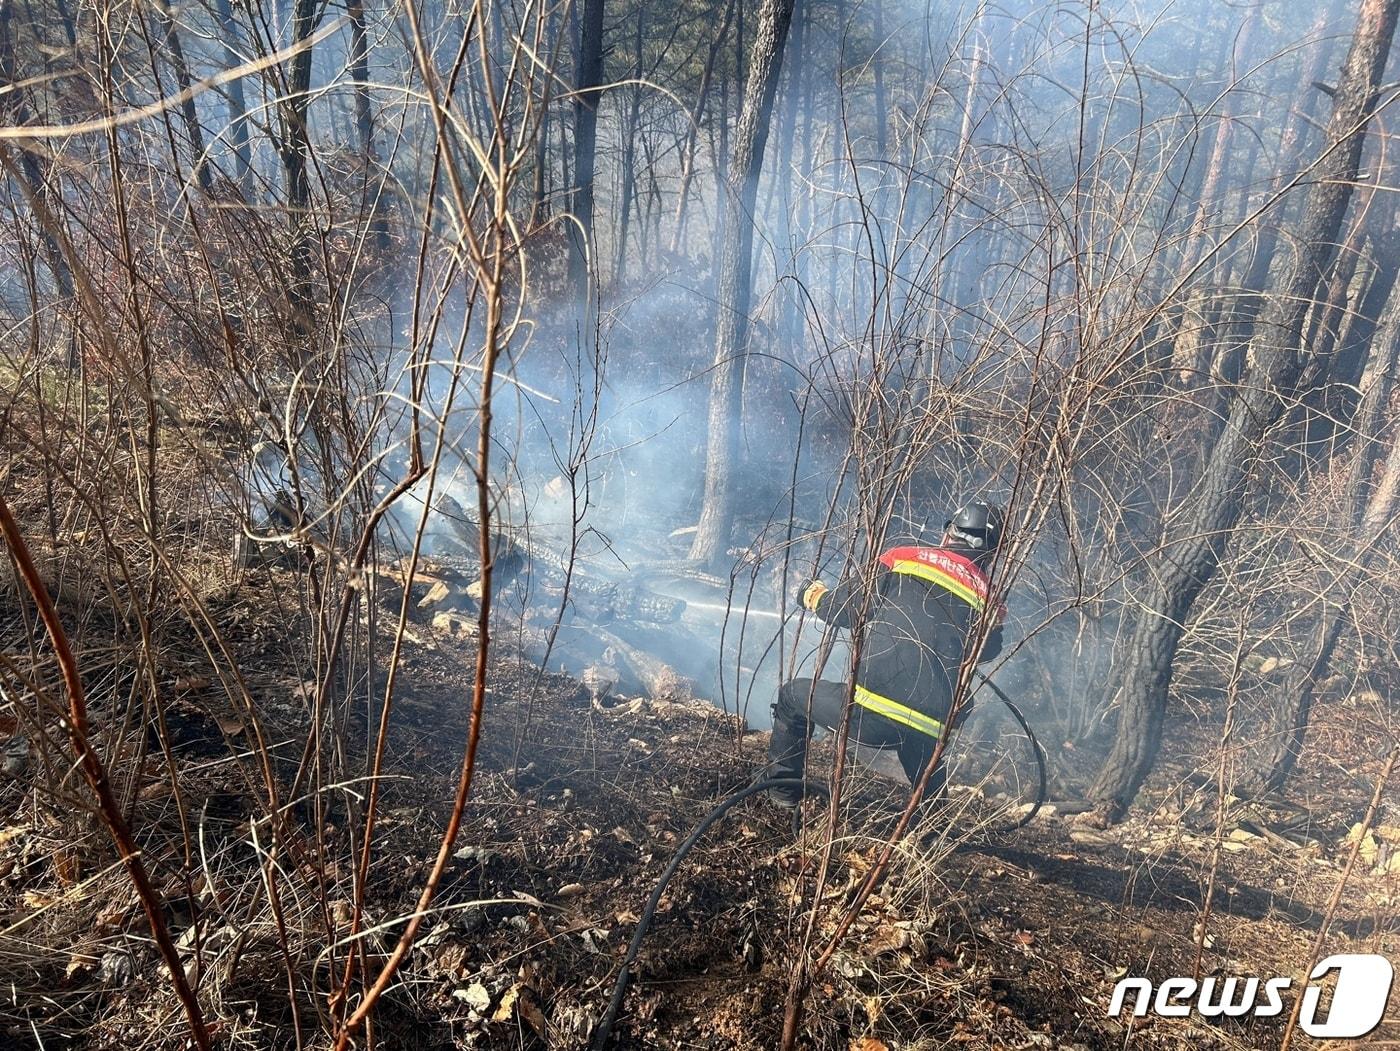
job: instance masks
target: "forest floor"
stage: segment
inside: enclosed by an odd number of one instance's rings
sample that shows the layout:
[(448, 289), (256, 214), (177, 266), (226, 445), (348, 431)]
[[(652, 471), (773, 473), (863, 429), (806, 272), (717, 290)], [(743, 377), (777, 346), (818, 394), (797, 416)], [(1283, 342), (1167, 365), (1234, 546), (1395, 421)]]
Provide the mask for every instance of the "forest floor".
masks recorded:
[[(750, 781), (767, 739), (702, 701), (596, 698), (571, 678), (540, 675), (501, 650), (493, 674), (472, 798), (435, 909), (376, 1019), (377, 1048), (581, 1048), (602, 1010), (640, 910), (677, 845), (722, 797)], [(1217, 727), (1173, 726), (1180, 765), (1162, 770), (1127, 823), (1100, 833), (1052, 807), (1015, 833), (948, 826), (931, 846), (902, 845), (889, 873), (807, 999), (801, 1047), (825, 1049), (1006, 1048), (1270, 1048), (1278, 1045), (1284, 1019), (1107, 1018), (1112, 987), (1125, 974), (1162, 978), (1196, 973), (1197, 932), (1214, 846), (1214, 803), (1207, 799), (1208, 829), (1187, 819), (1203, 807), (1180, 773), (1219, 740)], [(259, 883), (258, 829), (235, 755), (248, 738), (196, 647), (171, 642), (169, 735), (179, 762), (185, 829), (159, 752), (125, 772), (134, 818), (221, 1048), (290, 1047), (319, 1024), (331, 978), (323, 965), (328, 915), (344, 934), (355, 856), (343, 814), (298, 815), (312, 861), (283, 872), (287, 957)], [(692, 852), (664, 895), (613, 1038), (619, 1048), (776, 1048), (790, 976), (806, 930), (827, 821), (819, 807), (795, 839), (786, 813), (758, 799), (740, 806)], [(0, 932), (7, 1003), (0, 1004), (6, 1047), (179, 1047), (182, 1022), (131, 890), (97, 828), (75, 841), (34, 791), (13, 778), (3, 786), (7, 825), (0, 832)], [(1309, 811), (1314, 844), (1302, 848), (1226, 826), (1199, 974), (1292, 976), (1306, 963), (1376, 771), (1343, 701), (1323, 708), (1312, 752), (1289, 795)], [(469, 707), (473, 641), (413, 626), (388, 751), (366, 914), (371, 950), (388, 950), (431, 865), (456, 784)], [(270, 742), (302, 740), (306, 687), (282, 665), (276, 613), (250, 606), (246, 587), (216, 611), (259, 705)], [(900, 809), (906, 787), (864, 769), (851, 783), (811, 943), (821, 947)], [(1325, 950), (1400, 953), (1394, 920), (1400, 879), (1382, 837), (1368, 845), (1337, 910)], [(193, 886), (167, 875), (187, 844), (202, 863)], [(98, 652), (97, 628), (89, 624), (83, 650)], [(347, 738), (365, 740), (363, 712)], [(1400, 1037), (1397, 1025), (1370, 1038)]]

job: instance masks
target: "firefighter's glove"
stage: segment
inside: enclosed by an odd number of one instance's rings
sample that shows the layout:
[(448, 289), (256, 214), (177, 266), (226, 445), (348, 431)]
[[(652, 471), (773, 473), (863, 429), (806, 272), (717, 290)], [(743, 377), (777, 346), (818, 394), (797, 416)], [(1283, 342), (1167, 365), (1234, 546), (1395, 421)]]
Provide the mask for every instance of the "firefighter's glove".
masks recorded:
[(813, 579), (805, 579), (798, 586), (798, 602), (809, 611), (815, 612), (822, 597), (828, 593), (829, 589), (821, 581)]

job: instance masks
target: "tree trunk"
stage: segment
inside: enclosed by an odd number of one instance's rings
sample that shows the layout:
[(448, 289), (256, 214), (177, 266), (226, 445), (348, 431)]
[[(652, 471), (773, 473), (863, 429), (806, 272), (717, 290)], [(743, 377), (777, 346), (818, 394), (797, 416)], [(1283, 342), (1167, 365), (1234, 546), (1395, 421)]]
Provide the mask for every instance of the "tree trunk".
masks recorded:
[[(981, 44), (987, 7), (986, 0), (979, 0), (967, 34), (971, 44), (970, 66), (949, 184), (946, 191), (954, 201), (967, 194), (963, 181), (972, 146), (972, 136), (976, 128), (975, 112), (977, 108), (984, 62)], [(962, 261), (968, 253), (967, 247), (960, 247), (966, 232), (966, 223), (962, 221), (954, 204), (947, 217), (948, 233), (944, 239), (950, 252), (938, 270), (939, 294), (944, 302), (962, 305)]]
[(1329, 340), (1321, 345), (1333, 351), (1325, 384), (1320, 384), (1309, 400), (1307, 450), (1314, 457), (1335, 455), (1351, 441), (1353, 419), (1358, 409), (1358, 390), (1367, 364), (1373, 357), (1373, 343), (1400, 273), (1400, 232), (1394, 229), (1396, 211), (1392, 194), (1385, 194), (1381, 200), (1372, 202), (1372, 213), (1368, 218), (1367, 244), (1370, 268), (1365, 284), (1352, 300), (1340, 295), (1329, 306), (1329, 316), (1322, 327)]
[[(245, 198), (251, 201), (255, 195), (256, 189), (251, 161), (250, 134), (242, 78), (231, 80), (224, 88), (228, 114), (230, 140), (233, 146), (236, 176)], [(240, 61), (233, 42), (237, 39), (237, 29), (229, 0), (215, 0), (215, 11), (220, 27), (220, 37), (225, 65), (230, 68), (237, 66)]]
[[(791, 31), (794, 61), (788, 64), (784, 115), (780, 125), (778, 173), (775, 183), (780, 197), (777, 244), (786, 262), (787, 275), (797, 277), (799, 252), (793, 236), (794, 203), (792, 192), (796, 179), (792, 170), (794, 142), (805, 81), (809, 75), (804, 49), (806, 13), (804, 0), (795, 0)], [(801, 310), (800, 291), (785, 280), (779, 291), (779, 332), (783, 341), (795, 349), (799, 341)], [(804, 166), (802, 176), (808, 174)]]
[[(573, 122), (564, 120), (562, 116), (556, 122), (558, 130), (561, 171), (561, 188), (565, 196), (564, 205), (566, 210), (572, 207), (572, 200), (574, 183), (572, 167), (573, 150), (572, 145)], [(571, 53), (577, 58), (580, 42), (580, 18), (578, 5), (571, 2), (568, 6), (567, 34)], [(573, 237), (574, 231), (571, 223), (566, 225), (569, 238)]]
[(1393, 435), (1381, 478), (1367, 501), (1355, 545), (1348, 549), (1351, 561), (1329, 588), (1343, 596), (1330, 615), (1325, 614), (1316, 653), (1299, 675), (1291, 677), (1285, 689), (1280, 724), (1266, 740), (1266, 751), (1257, 786), (1262, 791), (1277, 791), (1283, 787), (1302, 754), (1317, 686), (1328, 676), (1336, 647), (1352, 618), (1352, 592), (1373, 561), (1378, 546), (1391, 527), (1400, 477), (1400, 439)]
[[(178, 89), (182, 94), (190, 91), (192, 80), (185, 57), (181, 40), (167, 0), (156, 0), (154, 7), (168, 53), (168, 59), (175, 74)], [(193, 172), (201, 190), (208, 191), (211, 184), (210, 176), (204, 155), (204, 135), (199, 121), (194, 94), (190, 94), (180, 103), (180, 111), (190, 144)]]
[(570, 283), (577, 302), (584, 303), (588, 300), (589, 261), (593, 251), (594, 199), (597, 118), (603, 75), (603, 46), (604, 0), (584, 0), (575, 85), (574, 154), (574, 186), (570, 208), (575, 222), (570, 224)]
[(636, 138), (639, 124), (643, 71), (642, 66), (646, 7), (640, 7), (637, 12), (633, 51), (633, 79), (639, 82), (632, 86), (627, 117), (623, 133), (623, 149), (617, 242), (615, 255), (614, 284), (619, 287), (625, 279), (628, 229), (636, 183), (635, 163), (636, 159)]
[[(1343, 5), (1342, 0), (1334, 0), (1329, 8), (1319, 13), (1310, 33), (1317, 41), (1300, 76), (1297, 93), (1300, 105), (1290, 108), (1280, 140), (1274, 172), (1269, 182), (1267, 192), (1270, 197), (1279, 194), (1295, 173), (1304, 124), (1310, 123), (1320, 92), (1312, 86), (1324, 73), (1334, 45), (1326, 31), (1339, 20)], [(1282, 205), (1275, 204), (1271, 218), (1261, 224), (1257, 242), (1250, 266), (1242, 283), (1245, 290), (1245, 323), (1250, 325), (1262, 306), (1259, 295), (1264, 289), (1277, 246), (1281, 223)]]
[(372, 212), (370, 220), (370, 232), (374, 245), (382, 251), (388, 247), (388, 228), (371, 177), (377, 158), (373, 136), (373, 119), (369, 88), (369, 50), (366, 19), (363, 0), (347, 0), (346, 10), (350, 20), (351, 41), (349, 71), (354, 89), (354, 112), (356, 133), (361, 154), (366, 201)]
[[(1400, 473), (1400, 443), (1394, 433), (1380, 482), (1371, 489), (1372, 475), (1384, 449), (1380, 437), (1395, 385), (1397, 361), (1400, 356), (1400, 318), (1392, 312), (1379, 345), (1374, 341), (1374, 325), (1365, 341), (1374, 363), (1370, 382), (1361, 397), (1356, 430), (1359, 446), (1353, 461), (1342, 505), (1358, 508), (1349, 530), (1349, 562), (1340, 567), (1344, 572), (1324, 586), (1326, 591), (1344, 596), (1329, 617), (1324, 605), (1315, 658), (1289, 678), (1283, 691), (1273, 733), (1268, 738), (1256, 772), (1248, 787), (1264, 792), (1282, 789), (1302, 753), (1316, 688), (1328, 676), (1337, 643), (1352, 618), (1350, 598), (1355, 579), (1368, 571), (1385, 533), (1389, 531)], [(1387, 303), (1379, 298), (1368, 308), (1377, 287), (1384, 288), (1387, 298), (1395, 286), (1396, 256), (1400, 234), (1390, 230), (1382, 239), (1378, 271), (1361, 309), (1379, 318)]]
[[(805, 175), (796, 210), (796, 224), (797, 234), (804, 246), (810, 236), (816, 186), (812, 177), (815, 160), (815, 147), (813, 139), (815, 90), (814, 45), (807, 42), (805, 55), (801, 61), (802, 79), (802, 119), (800, 169)], [(805, 301), (811, 278), (810, 255), (799, 246), (794, 261), (795, 277), (799, 287), (794, 295), (796, 315), (792, 320), (791, 335), (795, 343), (801, 341), (805, 333)], [(804, 42), (811, 39), (805, 24), (810, 22), (810, 11), (803, 10)]]
[(722, 23), (718, 32), (711, 40), (702, 74), (695, 105), (691, 113), (681, 151), (681, 171), (678, 192), (676, 218), (670, 248), (673, 253), (678, 251), (684, 236), (685, 219), (689, 189), (692, 180), (699, 128), (704, 114), (718, 56), (725, 40), (737, 5), (737, 0), (727, 0)]
[[(1241, 56), (1248, 59), (1254, 27), (1261, 16), (1262, 6), (1255, 6), (1247, 16), (1236, 38), (1230, 61), (1231, 78), (1222, 100), (1215, 137), (1202, 180), (1194, 219), (1187, 235), (1181, 258), (1183, 271), (1195, 266), (1207, 250), (1206, 235), (1219, 213), (1223, 191), (1221, 183), (1230, 151), (1234, 126), (1235, 95)], [(1211, 364), (1207, 359), (1212, 341), (1210, 327), (1195, 332), (1193, 321), (1211, 311), (1214, 296), (1203, 288), (1191, 296), (1183, 313), (1172, 356), (1175, 369), (1183, 382), (1189, 384), (1207, 375)], [(1201, 283), (1208, 283), (1213, 266), (1206, 266)]]
[[(873, 12), (875, 52), (871, 58), (873, 77), (876, 141), (876, 161), (885, 162), (887, 149), (887, 127), (888, 119), (884, 72), (884, 47), (883, 4), (882, 0), (874, 0)], [(883, 172), (881, 172), (881, 183), (883, 183)]]
[(658, 183), (656, 168), (656, 159), (651, 136), (643, 135), (641, 140), (645, 157), (648, 188), (645, 197), (645, 208), (641, 215), (641, 236), (638, 240), (639, 244), (639, 264), (644, 271), (648, 268), (651, 257), (652, 247), (660, 244), (660, 219), (662, 208), (661, 193)]
[[(12, 126), (28, 124), (32, 115), (17, 80), (12, 20), (14, 0), (0, 0), (0, 90), (0, 119)], [(54, 235), (41, 225), (39, 236), (60, 294), (66, 299), (74, 294), (73, 274)], [(29, 195), (41, 200), (47, 196), (46, 181), (39, 157), (20, 143), (14, 149), (18, 156), (20, 177), (28, 184)], [(10, 149), (0, 145), (0, 150)]]
[(711, 121), (708, 131), (708, 151), (715, 183), (715, 212), (709, 224), (707, 293), (712, 302), (717, 299), (719, 258), (724, 246), (724, 223), (727, 212), (725, 205), (725, 189), (728, 171), (730, 122), (729, 118), (728, 71), (722, 68), (719, 74), (717, 119)]
[(1338, 427), (1349, 427), (1354, 414), (1356, 400), (1351, 389), (1359, 387), (1383, 315), (1400, 275), (1400, 231), (1388, 229), (1373, 239), (1374, 269), (1371, 279), (1356, 311), (1343, 327), (1336, 360), (1330, 376), (1333, 387), (1344, 386), (1341, 399), (1334, 399), (1330, 406)]
[(1221, 183), (1230, 149), (1234, 127), (1235, 96), (1242, 57), (1247, 62), (1250, 58), (1250, 43), (1255, 27), (1261, 16), (1262, 5), (1256, 5), (1246, 17), (1237, 37), (1231, 55), (1231, 80), (1222, 99), (1216, 134), (1201, 187), (1196, 214), (1188, 235), (1183, 255), (1183, 265), (1188, 268), (1196, 263), (1204, 252), (1206, 234), (1220, 210), (1219, 205), (1223, 192)]
[(1150, 586), (1127, 649), (1121, 680), (1121, 709), (1114, 745), (1090, 793), (1107, 819), (1117, 819), (1132, 801), (1158, 754), (1174, 658), (1194, 602), (1213, 576), (1231, 532), (1242, 513), (1247, 480), (1266, 433), (1280, 419), (1303, 366), (1301, 341), (1308, 310), (1332, 261), (1357, 174), (1362, 147), (1391, 44), (1400, 0), (1362, 0), (1350, 51), (1342, 69), (1327, 131), (1326, 154), (1318, 163), (1298, 235), (1298, 262), (1270, 299), (1252, 344), (1253, 367), (1234, 397), (1227, 423), (1209, 458), (1184, 523), (1166, 538), (1164, 564)]
[[(843, 104), (839, 97), (832, 97), (830, 110), (831, 172), (838, 173), (842, 171), (846, 149)], [(843, 315), (844, 298), (839, 295), (839, 281), (846, 258), (839, 250), (822, 253), (827, 257), (827, 308), (833, 317)], [(836, 0), (834, 7), (837, 44), (835, 59), (835, 75), (838, 82), (844, 82), (845, 44), (849, 34), (846, 0)], [(843, 231), (845, 194), (837, 193), (831, 200), (830, 209), (826, 216), (827, 228), (833, 231)]]
[(734, 90), (736, 98), (743, 99), (745, 76), (745, 6), (740, 2), (736, 7), (736, 28), (734, 64), (735, 71)]
[(728, 542), (733, 522), (735, 488), (734, 479), (739, 453), (739, 415), (742, 402), (752, 271), (753, 214), (771, 114), (795, 0), (763, 0), (759, 11), (742, 110), (736, 129), (724, 203), (725, 234), (719, 261), (715, 361), (710, 393), (704, 502), (690, 557), (714, 563)]
[[(291, 229), (291, 280), (288, 292), (294, 333), (304, 336), (310, 332), (312, 307), (311, 273), (312, 257), (310, 230), (309, 130), (307, 123), (312, 67), (312, 50), (308, 45), (292, 57), (286, 98), (282, 107), (282, 139), (280, 150), (287, 182), (288, 216)], [(318, 4), (315, 0), (296, 0), (293, 15), (293, 44), (300, 44), (309, 39), (316, 25)]]
[(548, 188), (546, 176), (549, 159), (548, 145), (549, 139), (549, 116), (548, 101), (550, 78), (545, 77), (540, 99), (539, 124), (535, 138), (534, 163), (532, 175), (532, 202), (529, 223), (531, 229), (535, 229), (547, 215), (547, 204)]
[[(550, 121), (549, 112), (554, 76), (545, 75), (540, 78), (542, 83), (537, 104), (539, 108), (539, 126), (535, 141), (535, 153), (530, 224), (532, 228), (541, 222), (547, 215), (549, 152), (548, 153)], [(545, 32), (549, 50), (549, 69), (558, 68), (558, 56), (559, 44), (562, 38), (558, 28), (558, 6), (550, 8)]]
[(350, 19), (351, 40), (349, 70), (353, 86), (354, 111), (356, 132), (362, 154), (368, 159), (375, 156), (372, 113), (368, 86), (369, 78), (369, 54), (366, 19), (363, 0), (347, 0), (346, 9)]

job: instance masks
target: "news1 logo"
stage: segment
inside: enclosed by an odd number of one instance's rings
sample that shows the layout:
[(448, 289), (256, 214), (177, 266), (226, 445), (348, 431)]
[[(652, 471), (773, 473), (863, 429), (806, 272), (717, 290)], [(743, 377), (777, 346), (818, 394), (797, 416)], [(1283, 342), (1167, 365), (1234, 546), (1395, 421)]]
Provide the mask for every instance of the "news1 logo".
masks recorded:
[[(1375, 1029), (1385, 1015), (1395, 971), (1387, 957), (1370, 954), (1335, 954), (1319, 962), (1310, 973), (1308, 985), (1303, 989), (1298, 1021), (1303, 1032), (1315, 1038), (1350, 1039), (1365, 1036)], [(1143, 1017), (1150, 1012), (1161, 1017), (1186, 1017), (1194, 1012), (1205, 1018), (1250, 1016), (1269, 1017), (1283, 1013), (1283, 994), (1292, 985), (1292, 978), (1219, 978), (1212, 976), (1198, 982), (1192, 978), (1176, 977), (1166, 979), (1154, 990), (1151, 980), (1139, 977), (1124, 978), (1115, 985), (1107, 1016), (1116, 1017), (1122, 1014), (1130, 992), (1134, 995), (1132, 1016)], [(1314, 983), (1336, 971), (1336, 985), (1324, 1020), (1317, 1019), (1323, 988)]]

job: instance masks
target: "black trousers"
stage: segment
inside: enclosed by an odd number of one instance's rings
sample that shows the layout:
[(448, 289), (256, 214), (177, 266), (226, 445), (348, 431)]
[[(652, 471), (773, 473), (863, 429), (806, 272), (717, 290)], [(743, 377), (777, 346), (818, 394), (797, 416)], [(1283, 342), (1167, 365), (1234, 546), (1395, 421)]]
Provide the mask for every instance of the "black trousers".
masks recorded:
[[(802, 776), (809, 739), (816, 725), (833, 730), (839, 727), (848, 685), (837, 682), (797, 678), (784, 683), (772, 708), (773, 727), (769, 750), (770, 770), (773, 776)], [(917, 784), (936, 747), (934, 738), (856, 705), (852, 708), (849, 726), (849, 737), (860, 744), (881, 749), (894, 749), (911, 784)], [(944, 774), (941, 765), (931, 778), (925, 794), (925, 800), (938, 799), (944, 787)]]

